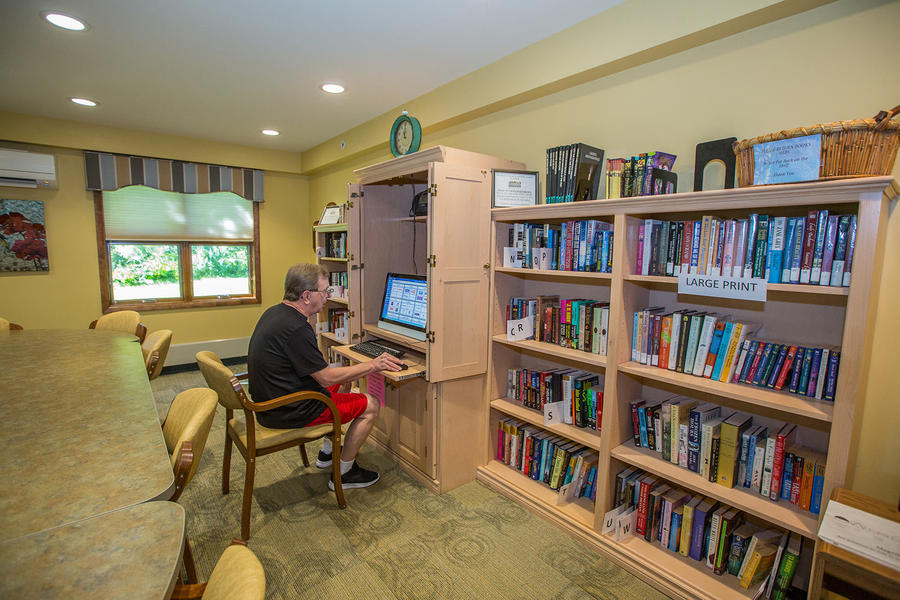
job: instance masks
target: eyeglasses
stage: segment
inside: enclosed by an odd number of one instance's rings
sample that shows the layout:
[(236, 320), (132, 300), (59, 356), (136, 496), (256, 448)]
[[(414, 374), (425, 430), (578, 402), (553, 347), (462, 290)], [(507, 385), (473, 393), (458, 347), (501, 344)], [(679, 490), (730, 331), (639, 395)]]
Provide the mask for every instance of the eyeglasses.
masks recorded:
[(306, 290), (312, 292), (316, 292), (322, 294), (324, 298), (327, 298), (331, 296), (333, 292), (333, 287), (328, 287), (323, 290), (313, 289)]

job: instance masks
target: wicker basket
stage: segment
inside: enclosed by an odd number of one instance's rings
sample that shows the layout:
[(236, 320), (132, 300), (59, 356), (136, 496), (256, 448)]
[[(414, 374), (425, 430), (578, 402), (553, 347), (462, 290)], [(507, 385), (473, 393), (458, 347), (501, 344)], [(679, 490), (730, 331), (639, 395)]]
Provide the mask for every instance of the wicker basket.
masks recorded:
[(900, 138), (900, 123), (889, 120), (900, 111), (900, 105), (889, 111), (882, 111), (875, 118), (836, 122), (783, 131), (736, 142), (732, 145), (737, 158), (739, 187), (753, 186), (754, 164), (753, 146), (760, 143), (818, 134), (822, 134), (821, 161), (819, 179), (842, 178), (860, 176), (887, 175), (891, 172), (897, 155)]

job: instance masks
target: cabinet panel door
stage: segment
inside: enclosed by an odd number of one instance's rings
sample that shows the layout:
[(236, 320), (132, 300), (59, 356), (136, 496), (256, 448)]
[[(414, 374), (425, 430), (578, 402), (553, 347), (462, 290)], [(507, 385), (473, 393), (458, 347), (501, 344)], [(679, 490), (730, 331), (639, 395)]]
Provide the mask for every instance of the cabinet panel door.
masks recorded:
[(429, 343), (427, 359), (427, 380), (436, 382), (485, 373), (487, 360), (490, 221), (490, 173), (482, 169), (433, 162), (430, 171), (430, 180), (436, 187), (436, 193), (429, 202), (429, 227), (428, 246), (433, 262), (429, 267), (428, 329), (434, 333), (434, 341)]
[(348, 278), (349, 288), (347, 296), (349, 303), (348, 307), (350, 312), (348, 330), (349, 339), (351, 344), (359, 342), (361, 338), (362, 328), (361, 301), (361, 283), (360, 266), (363, 262), (361, 254), (361, 231), (360, 222), (361, 206), (360, 185), (352, 183), (348, 185), (348, 199), (345, 214), (345, 221), (348, 226)]
[(370, 435), (379, 442), (388, 447), (392, 447), (392, 437), (396, 429), (397, 411), (397, 395), (390, 392), (389, 388), (385, 388), (385, 404), (381, 407)]
[(432, 429), (426, 408), (428, 401), (429, 385), (421, 378), (398, 388), (389, 388), (386, 395), (392, 397), (392, 403), (396, 410), (394, 428), (391, 441), (391, 449), (400, 457), (430, 477), (434, 477), (433, 470), (429, 465), (428, 447)]

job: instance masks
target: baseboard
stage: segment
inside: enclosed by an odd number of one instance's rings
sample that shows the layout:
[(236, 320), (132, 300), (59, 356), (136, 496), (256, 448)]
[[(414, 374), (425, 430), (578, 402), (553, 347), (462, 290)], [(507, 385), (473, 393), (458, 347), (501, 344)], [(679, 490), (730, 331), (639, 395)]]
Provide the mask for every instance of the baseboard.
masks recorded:
[(248, 354), (249, 337), (234, 338), (214, 340), (171, 345), (164, 366), (168, 367), (185, 364), (192, 364), (196, 362), (195, 356), (197, 352), (208, 350), (214, 352), (222, 359), (237, 357), (244, 357)]

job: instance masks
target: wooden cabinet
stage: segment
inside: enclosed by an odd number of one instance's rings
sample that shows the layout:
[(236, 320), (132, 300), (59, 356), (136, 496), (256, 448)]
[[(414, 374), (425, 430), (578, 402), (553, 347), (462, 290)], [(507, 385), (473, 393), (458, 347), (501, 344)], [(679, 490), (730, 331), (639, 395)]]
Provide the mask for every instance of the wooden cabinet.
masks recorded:
[[(749, 521), (794, 532), (805, 538), (803, 552), (810, 556), (818, 524), (818, 516), (782, 500), (776, 502), (742, 487), (729, 488), (709, 481), (634, 444), (630, 401), (648, 397), (686, 396), (750, 414), (761, 423), (794, 423), (803, 429), (804, 443), (827, 454), (822, 502), (846, 480), (854, 424), (864, 399), (889, 203), (900, 191), (890, 176), (820, 182), (518, 208), (493, 209), (493, 257), (491, 301), (491, 343), (484, 410), (489, 440), (477, 478), (566, 528), (666, 592), (679, 598), (751, 598), (753, 593), (738, 586), (735, 576), (716, 576), (702, 564), (632, 535), (620, 543), (601, 533), (603, 517), (612, 506), (616, 473), (635, 466), (691, 493), (705, 495), (743, 511)], [(639, 275), (636, 266), (638, 228), (643, 219), (690, 220), (711, 214), (727, 218), (744, 218), (751, 213), (801, 217), (812, 209), (857, 215), (857, 234), (850, 287), (785, 284), (769, 284), (766, 303), (678, 295), (675, 277)], [(723, 383), (634, 362), (631, 358), (634, 312), (648, 307), (687, 308), (729, 314), (733, 319), (757, 322), (765, 328), (758, 337), (800, 344), (834, 346), (842, 351), (834, 403), (738, 383)], [(558, 503), (558, 494), (494, 459), (498, 421), (509, 417), (596, 450), (599, 458), (596, 503)], [(610, 274), (502, 268), (502, 252), (514, 223), (558, 223), (578, 219), (598, 219), (614, 224), (613, 268)], [(609, 346), (606, 357), (534, 341), (507, 342), (505, 332), (505, 309), (510, 297), (552, 294), (565, 298), (591, 298), (610, 303)], [(583, 369), (605, 375), (602, 426), (600, 434), (568, 425), (544, 426), (543, 415), (506, 398), (508, 368), (539, 369), (561, 367)]]
[[(354, 171), (358, 181), (349, 186), (349, 199), (358, 209), (359, 237), (359, 286), (351, 288), (350, 305), (358, 301), (362, 337), (377, 337), (407, 348), (406, 361), (425, 365), (424, 377), (386, 384), (385, 402), (370, 439), (391, 453), (401, 466), (428, 487), (441, 493), (474, 479), (476, 467), (482, 462), (486, 416), (481, 409), (488, 350), (488, 302), (491, 253), (491, 223), (490, 214), (492, 169), (523, 169), (521, 163), (446, 147), (436, 147)], [(389, 273), (426, 274), (428, 286), (428, 316), (426, 341), (419, 341), (378, 328), (386, 277)], [(426, 216), (413, 216), (411, 209), (415, 194), (428, 190), (428, 211)]]

